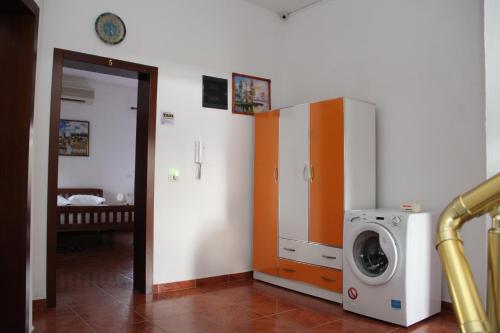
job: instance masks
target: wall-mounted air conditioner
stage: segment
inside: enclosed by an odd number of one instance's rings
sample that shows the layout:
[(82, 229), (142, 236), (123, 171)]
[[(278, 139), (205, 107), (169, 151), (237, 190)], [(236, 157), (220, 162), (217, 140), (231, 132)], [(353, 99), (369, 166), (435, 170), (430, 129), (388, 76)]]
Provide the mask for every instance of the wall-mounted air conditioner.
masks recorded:
[(61, 100), (68, 101), (83, 103), (91, 104), (94, 100), (95, 94), (94, 90), (91, 88), (86, 88), (78, 87), (67, 85), (62, 85)]

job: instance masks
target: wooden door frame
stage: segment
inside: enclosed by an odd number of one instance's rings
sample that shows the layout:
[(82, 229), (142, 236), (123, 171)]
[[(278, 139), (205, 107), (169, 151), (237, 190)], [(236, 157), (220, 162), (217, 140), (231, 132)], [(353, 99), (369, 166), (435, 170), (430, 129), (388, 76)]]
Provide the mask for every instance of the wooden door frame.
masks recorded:
[(47, 216), (47, 306), (52, 307), (56, 306), (56, 257), (57, 235), (57, 206), (56, 202), (58, 183), (58, 132), (61, 109), (61, 97), (63, 66), (69, 64), (73, 67), (102, 73), (128, 77), (132, 74), (138, 79), (138, 99), (135, 165), (135, 175), (134, 260), (134, 289), (147, 294), (152, 293), (153, 277), (154, 179), (155, 149), (156, 110), (158, 71), (155, 67), (104, 57), (55, 48), (53, 62), (50, 125), (49, 154), (48, 165)]
[(31, 296), (30, 291), (30, 210), (31, 200), (30, 177), (30, 143), (32, 136), (32, 126), (34, 107), (34, 94), (39, 11), (37, 4), (32, 0), (5, 0), (0, 2), (1, 38), (3, 48), (0, 52), (0, 68), (2, 75), (0, 86), (2, 93), (0, 100), (2, 139), (0, 149), (4, 162), (0, 167), (0, 173), (2, 181), (0, 212), (3, 232), (0, 236), (0, 265), (3, 269), (2, 279), (3, 299), (0, 309), (2, 316), (1, 330), (7, 332), (31, 332), (30, 311)]

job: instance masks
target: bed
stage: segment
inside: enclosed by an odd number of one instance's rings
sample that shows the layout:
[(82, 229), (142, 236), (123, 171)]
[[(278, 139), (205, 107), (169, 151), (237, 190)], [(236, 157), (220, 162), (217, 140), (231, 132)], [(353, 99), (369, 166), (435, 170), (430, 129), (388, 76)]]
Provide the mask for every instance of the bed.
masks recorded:
[[(113, 205), (101, 204), (103, 205), (81, 206), (75, 206), (71, 205), (61, 206), (57, 206), (57, 214), (58, 218), (57, 231), (60, 232), (83, 231), (97, 231), (120, 230), (134, 230), (134, 205)], [(67, 198), (73, 195), (80, 194), (92, 195), (96, 196), (103, 197), (103, 190), (96, 188), (65, 188), (63, 189), (58, 189), (58, 195)]]

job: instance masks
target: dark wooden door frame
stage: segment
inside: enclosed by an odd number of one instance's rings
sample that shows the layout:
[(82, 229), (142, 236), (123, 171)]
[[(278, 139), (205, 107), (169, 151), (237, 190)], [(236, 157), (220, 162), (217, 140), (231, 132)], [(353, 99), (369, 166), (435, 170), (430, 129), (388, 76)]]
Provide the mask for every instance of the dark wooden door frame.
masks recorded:
[(58, 177), (58, 133), (61, 105), (60, 101), (62, 84), (63, 66), (83, 69), (103, 73), (128, 77), (137, 77), (138, 84), (135, 178), (135, 195), (134, 264), (134, 289), (147, 294), (152, 293), (153, 275), (154, 178), (156, 114), (158, 68), (129, 62), (120, 60), (65, 50), (55, 48), (54, 53), (52, 81), (49, 152), (48, 169), (47, 224), (47, 305), (53, 308), (56, 304), (56, 262), (57, 224), (56, 204)]
[(0, 83), (0, 125), (2, 136), (0, 144), (0, 152), (4, 162), (0, 166), (1, 185), (0, 190), (0, 213), (3, 231), (0, 235), (0, 266), (3, 270), (2, 281), (3, 300), (0, 309), (2, 315), (1, 332), (31, 332), (31, 326), (29, 312), (31, 300), (30, 289), (30, 184), (29, 163), (31, 134), (34, 106), (34, 94), (39, 8), (33, 0), (2, 0), (0, 4), (0, 42), (2, 46), (0, 52), (0, 72), (2, 76)]

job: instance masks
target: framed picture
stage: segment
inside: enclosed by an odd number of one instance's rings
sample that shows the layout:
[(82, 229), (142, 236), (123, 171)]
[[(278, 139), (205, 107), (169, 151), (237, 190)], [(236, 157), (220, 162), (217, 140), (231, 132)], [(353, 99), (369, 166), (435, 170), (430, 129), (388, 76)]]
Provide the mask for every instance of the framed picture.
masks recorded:
[(89, 122), (87, 121), (72, 120), (60, 119), (59, 126), (59, 130), (58, 151), (60, 156), (89, 156)]
[(270, 110), (271, 106), (271, 80), (247, 75), (235, 73), (232, 74), (233, 82), (232, 97), (233, 101), (232, 112), (239, 114), (252, 115), (256, 113)]
[(208, 108), (212, 108), (228, 110), (228, 81), (225, 79), (207, 76), (203, 76), (203, 107)]

